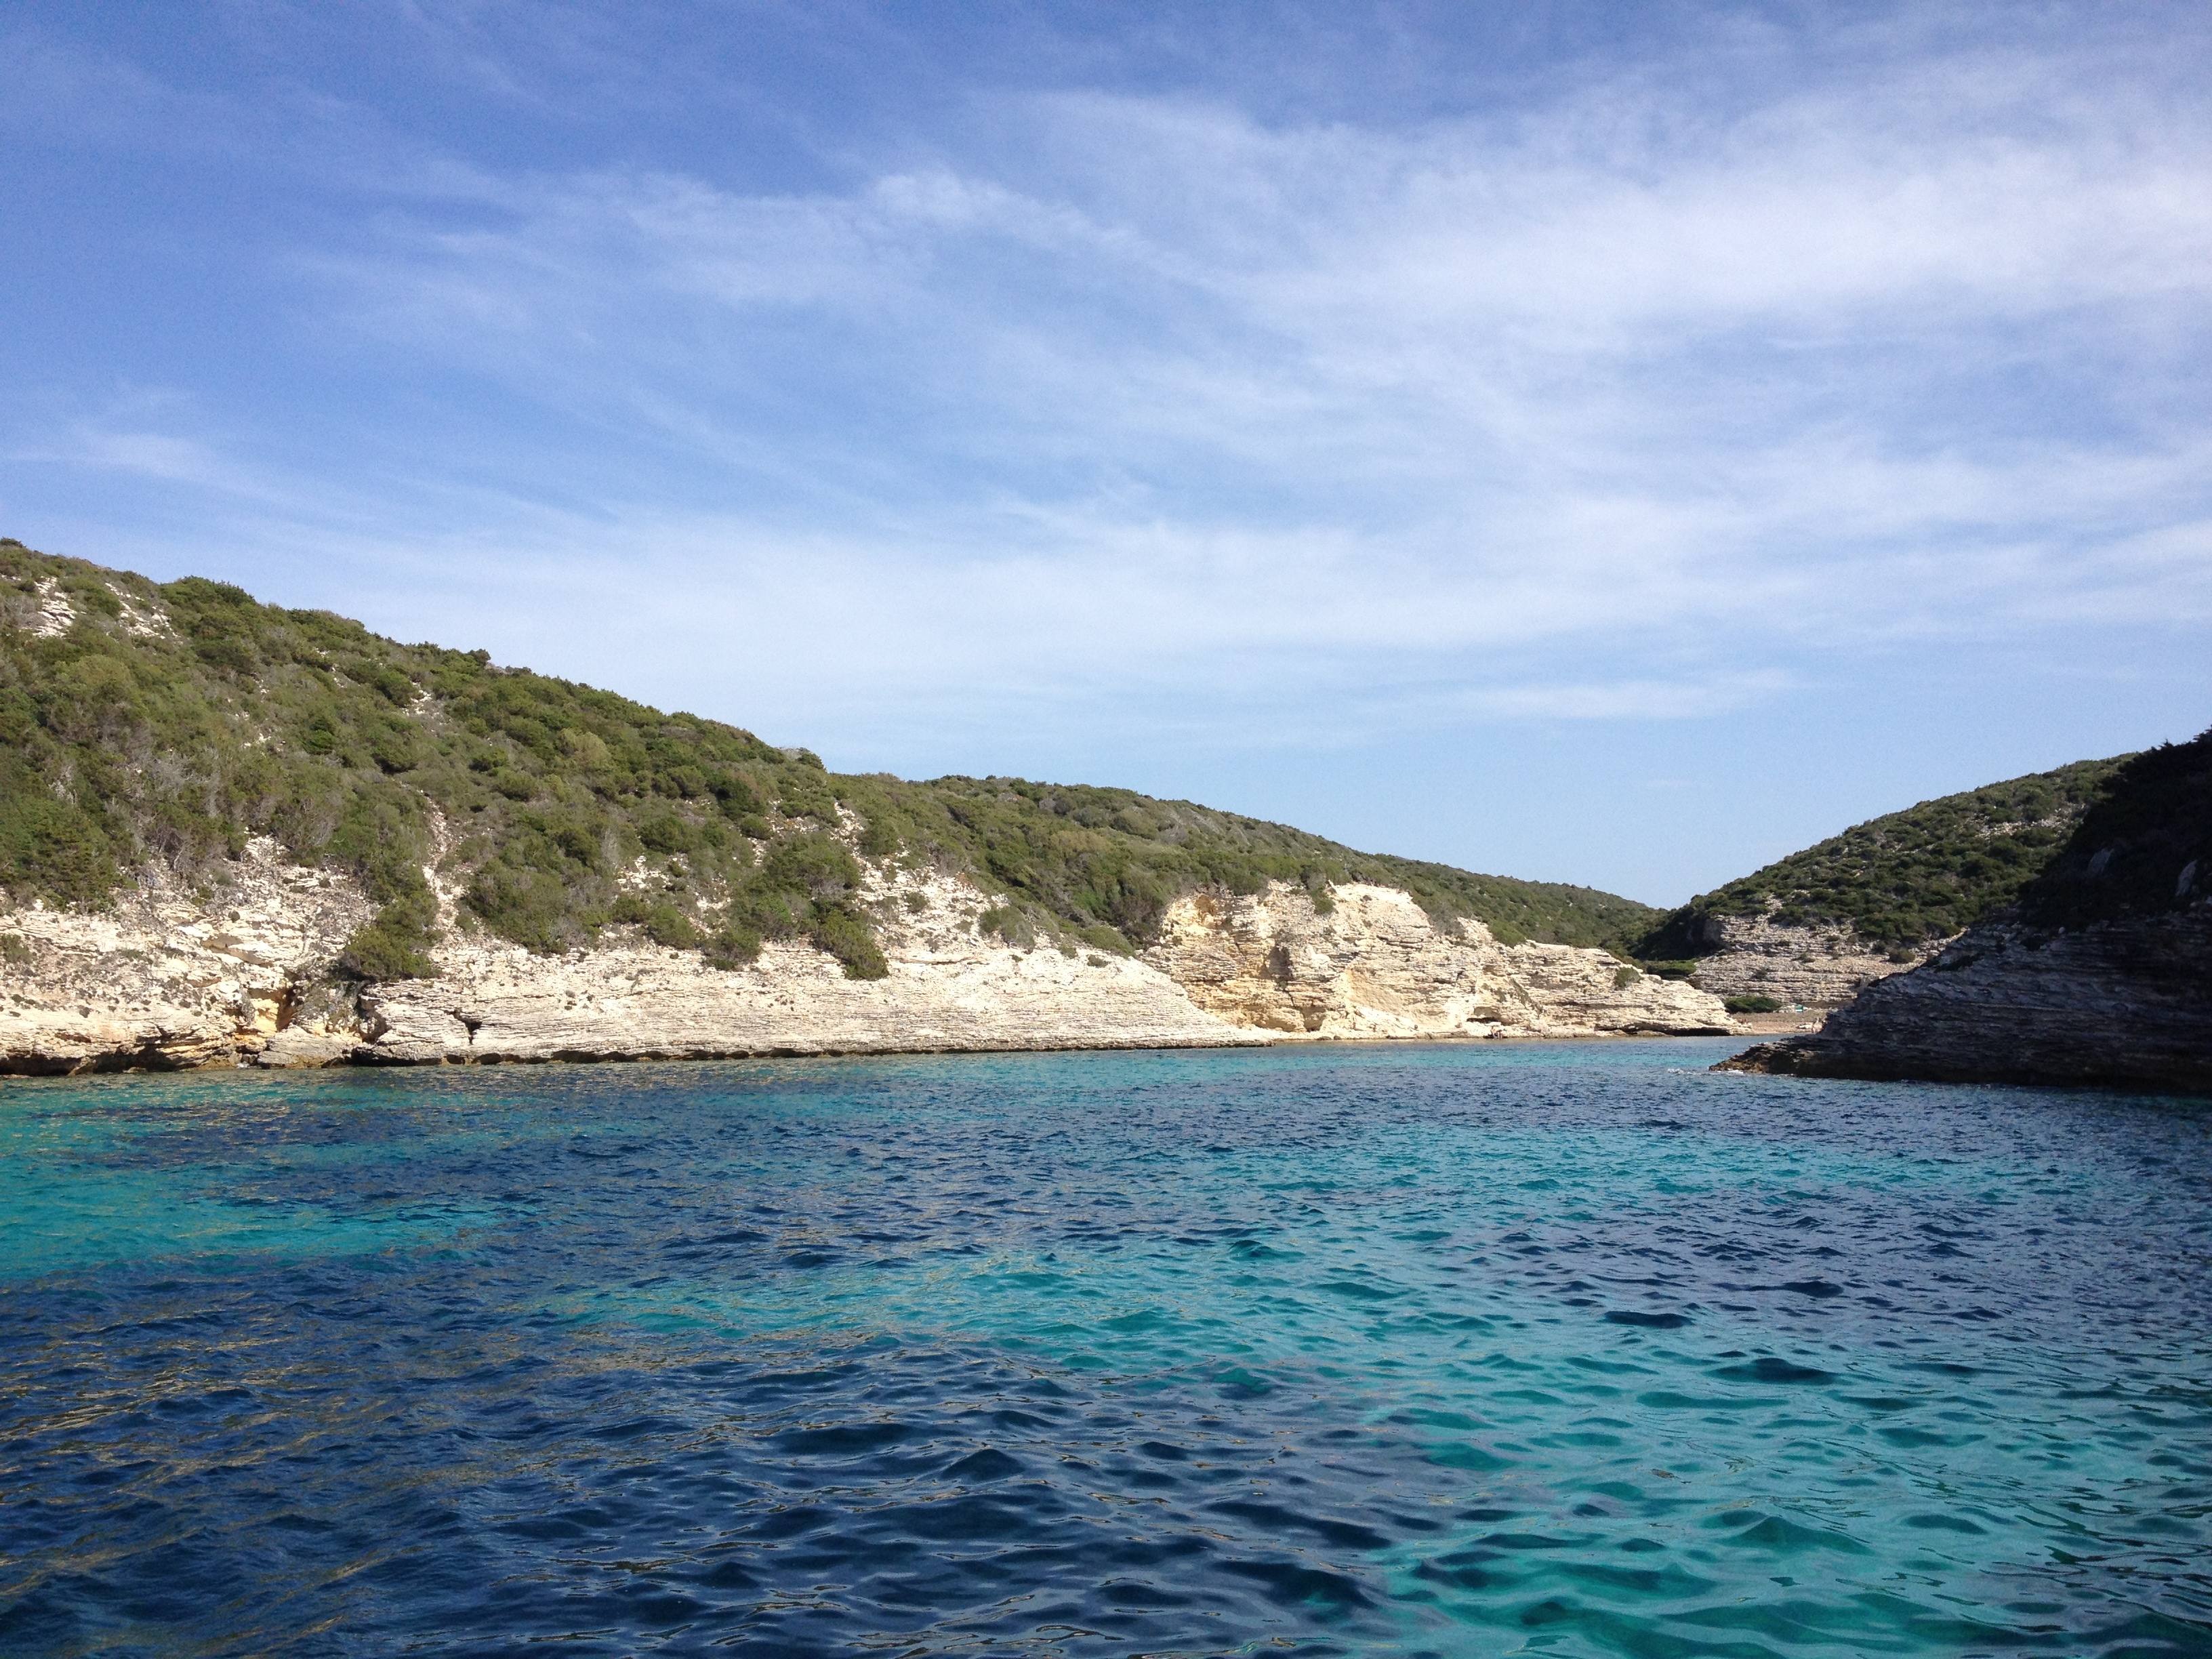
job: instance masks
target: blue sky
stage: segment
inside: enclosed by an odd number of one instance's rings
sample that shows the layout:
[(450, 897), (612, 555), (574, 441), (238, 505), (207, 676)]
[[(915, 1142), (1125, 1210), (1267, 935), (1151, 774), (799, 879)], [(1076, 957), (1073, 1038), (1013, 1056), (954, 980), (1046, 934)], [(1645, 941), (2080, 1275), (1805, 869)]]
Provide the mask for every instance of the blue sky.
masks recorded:
[(1876, 812), (1993, 779), (2195, 733), (2212, 708), (2212, 10), (2203, 6), (517, 4), (349, 0), (17, 4), (0, 14), (1, 275), (0, 534), (163, 578), (191, 573), (742, 724), (850, 769), (1113, 782), (1295, 823), (1358, 845), (1675, 902)]

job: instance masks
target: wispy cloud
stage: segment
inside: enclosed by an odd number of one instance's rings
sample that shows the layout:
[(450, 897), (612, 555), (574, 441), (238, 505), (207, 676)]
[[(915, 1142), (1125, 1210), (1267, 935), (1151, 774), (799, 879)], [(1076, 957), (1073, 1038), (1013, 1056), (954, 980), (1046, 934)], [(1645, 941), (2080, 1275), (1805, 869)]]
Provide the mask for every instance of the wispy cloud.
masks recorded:
[[(839, 158), (844, 185), (765, 192), (676, 165), (516, 168), (385, 132), (343, 157), (349, 189), (373, 179), (371, 211), (283, 250), (306, 301), (289, 324), (358, 376), (395, 364), (424, 388), (419, 430), (386, 419), (343, 465), (214, 440), (188, 412), (86, 415), (17, 455), (227, 494), (226, 535), (260, 501), (270, 543), (318, 525), (319, 544), (407, 569), (423, 631), (455, 605), (608, 678), (721, 679), (723, 703), (801, 723), (829, 697), (983, 726), (1079, 703), (1090, 720), (1156, 720), (1165, 701), (1247, 727), (1270, 697), (1273, 729), (1339, 734), (1375, 722), (1680, 719), (1753, 705), (1864, 653), (2099, 628), (2172, 631), (2212, 612), (2212, 422), (2198, 376), (2212, 334), (2212, 131), (2192, 82), (2127, 31), (1960, 32), (1888, 21), (1806, 39), (1740, 27), (1504, 106), (1419, 119), (1262, 118), (1227, 94), (969, 90), (960, 118)], [(519, 111), (558, 105), (480, 28), (418, 20), (454, 78)], [(620, 40), (566, 10), (561, 54), (617, 62)]]
[[(1305, 684), (1431, 682), (1446, 665), (1468, 682), (1464, 710), (1675, 714), (1708, 706), (1628, 672), (1613, 690), (1486, 687), (1485, 652), (1621, 640), (1697, 623), (1838, 650), (2087, 617), (2162, 623), (2205, 612), (2211, 425), (2156, 362), (2154, 338), (2203, 343), (2212, 247), (2212, 165), (2195, 110), (2076, 86), (2065, 60), (2016, 52), (1889, 63), (1722, 111), (1686, 100), (1656, 75), (1595, 87), (1510, 122), (1272, 129), (1218, 104), (1082, 94), (1009, 100), (993, 112), (993, 139), (827, 196), (748, 197), (671, 173), (477, 180), (497, 222), (433, 230), (401, 213), (349, 252), (314, 258), (362, 328), (684, 459), (691, 512), (670, 514), (609, 465), (589, 482), (615, 533), (593, 526), (593, 549), (697, 564), (698, 577), (826, 612), (877, 594), (901, 625), (849, 630), (842, 672), (989, 696), (1031, 696), (1053, 680), (1096, 697), (1298, 661)], [(1103, 605), (1115, 617), (1110, 654), (1077, 645)], [(727, 520), (726, 539), (671, 526)]]

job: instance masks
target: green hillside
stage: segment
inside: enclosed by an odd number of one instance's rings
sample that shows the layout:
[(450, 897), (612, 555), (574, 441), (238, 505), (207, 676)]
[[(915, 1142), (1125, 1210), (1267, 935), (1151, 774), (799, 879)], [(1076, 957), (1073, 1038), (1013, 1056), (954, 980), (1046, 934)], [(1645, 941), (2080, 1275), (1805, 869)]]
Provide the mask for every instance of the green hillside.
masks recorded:
[(2201, 901), (2212, 889), (2212, 729), (2185, 744), (2165, 744), (2119, 762), (2064, 845), (2021, 893), (2017, 911), (2024, 922), (2041, 927), (2076, 927), (2100, 921), (2154, 915)]
[(884, 971), (852, 853), (833, 830), (849, 815), (861, 854), (969, 874), (1001, 898), (988, 921), (1008, 938), (1126, 951), (1152, 939), (1170, 902), (1200, 886), (1249, 894), (1273, 878), (1308, 885), (1364, 879), (1409, 889), (1432, 914), (1480, 916), (1503, 937), (1622, 947), (1660, 917), (1650, 906), (1580, 887), (1518, 881), (1353, 850), (1290, 828), (1127, 791), (953, 776), (927, 782), (829, 774), (810, 752), (775, 748), (744, 730), (432, 645), (401, 646), (332, 613), (261, 605), (237, 587), (191, 577), (165, 585), (0, 540), (0, 884), (18, 897), (96, 906), (150, 858), (212, 887), (251, 835), (271, 835), (298, 860), (356, 872), (383, 908), (348, 949), (347, 970), (368, 979), (425, 972), (435, 913), (420, 866), (430, 860), (466, 884), (463, 922), (544, 952), (585, 945), (621, 924), (725, 964), (750, 958), (765, 938), (809, 938), (862, 978)]
[(1899, 950), (1952, 935), (2014, 901), (2051, 861), (2130, 757), (2073, 764), (1929, 801), (1865, 823), (1689, 902), (1637, 944), (1641, 954), (1662, 957), (1692, 956), (1713, 946), (1703, 925), (1709, 917), (1768, 915), (1783, 926), (1851, 927), (1864, 941)]

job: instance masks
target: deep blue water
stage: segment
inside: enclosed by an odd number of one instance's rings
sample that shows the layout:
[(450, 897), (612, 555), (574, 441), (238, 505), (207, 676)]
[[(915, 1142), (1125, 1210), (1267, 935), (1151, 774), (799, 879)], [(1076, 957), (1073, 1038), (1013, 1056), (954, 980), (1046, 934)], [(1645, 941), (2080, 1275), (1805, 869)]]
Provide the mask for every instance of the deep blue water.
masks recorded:
[(2212, 1112), (2202, 1104), (2032, 1091), (1808, 1083), (1705, 1073), (1729, 1042), (1672, 1042), (145, 1078), (13, 1085), (0, 1101), (0, 1654), (308, 1655), (488, 1653), (1006, 1654), (2212, 1655)]

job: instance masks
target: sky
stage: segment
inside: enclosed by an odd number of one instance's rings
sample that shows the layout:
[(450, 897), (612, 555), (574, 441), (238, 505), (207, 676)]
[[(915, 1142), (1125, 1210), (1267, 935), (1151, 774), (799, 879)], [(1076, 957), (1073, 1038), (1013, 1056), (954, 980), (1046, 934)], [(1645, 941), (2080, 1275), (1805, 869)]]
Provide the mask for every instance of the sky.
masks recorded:
[(1192, 799), (1387, 851), (1675, 903), (1867, 817), (1983, 782), (2191, 736), (2212, 722), (2212, 7), (2198, 4), (1252, 4), (416, 0), (17, 0), (0, 14), (0, 535), (165, 580), (189, 574), (738, 724), (849, 771), (1019, 775)]

